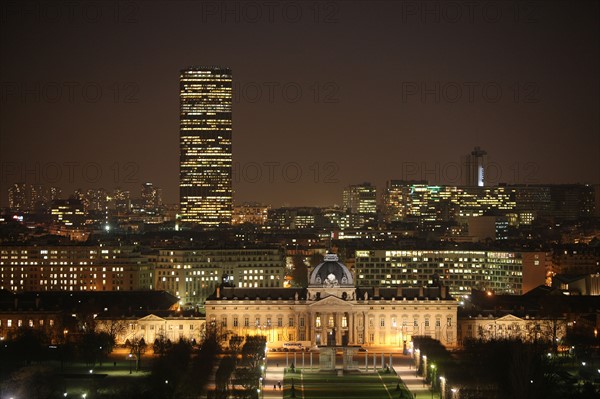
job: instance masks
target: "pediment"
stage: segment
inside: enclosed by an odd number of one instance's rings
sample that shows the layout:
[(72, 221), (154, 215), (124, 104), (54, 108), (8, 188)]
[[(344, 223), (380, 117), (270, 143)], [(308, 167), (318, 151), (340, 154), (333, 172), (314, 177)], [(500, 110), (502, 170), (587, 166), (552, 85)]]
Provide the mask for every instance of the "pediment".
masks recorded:
[(520, 318), (511, 314), (509, 314), (496, 319), (497, 323), (498, 321), (507, 322), (521, 322), (524, 320)]
[(343, 300), (335, 296), (331, 295), (324, 298), (314, 302), (309, 305), (311, 307), (316, 307), (345, 306), (352, 306), (352, 303), (348, 301)]
[(138, 322), (163, 322), (166, 320), (162, 318), (153, 314), (151, 314), (139, 319), (138, 318)]

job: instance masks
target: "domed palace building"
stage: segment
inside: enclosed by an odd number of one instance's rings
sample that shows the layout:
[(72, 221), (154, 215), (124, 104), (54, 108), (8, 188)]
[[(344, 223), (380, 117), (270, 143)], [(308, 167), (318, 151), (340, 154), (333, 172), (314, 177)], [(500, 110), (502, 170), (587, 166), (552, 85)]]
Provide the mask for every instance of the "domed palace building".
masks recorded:
[(219, 287), (206, 301), (206, 323), (215, 327), (229, 338), (233, 336), (266, 335), (268, 348), (331, 346), (385, 346), (408, 350), (412, 349), (412, 337), (416, 335), (426, 335), (438, 340), (445, 346), (452, 347), (457, 345), (457, 312), (458, 302), (449, 296), (445, 286), (427, 287), (410, 287), (384, 288), (356, 287), (353, 273), (332, 253), (325, 255), (324, 262), (315, 267), (310, 273), (308, 288), (259, 288)]

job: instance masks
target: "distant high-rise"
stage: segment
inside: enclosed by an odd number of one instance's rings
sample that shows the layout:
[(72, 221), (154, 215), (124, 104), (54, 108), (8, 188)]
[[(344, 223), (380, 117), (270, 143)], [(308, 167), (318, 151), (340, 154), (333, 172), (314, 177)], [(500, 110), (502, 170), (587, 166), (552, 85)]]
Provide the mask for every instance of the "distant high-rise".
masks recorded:
[(349, 212), (351, 217), (350, 223), (351, 227), (360, 227), (366, 223), (371, 223), (376, 221), (377, 208), (376, 191), (376, 187), (368, 183), (361, 183), (363, 184), (350, 185), (344, 188), (343, 193), (343, 208)]
[(486, 178), (485, 175), (485, 170), (487, 162), (487, 152), (483, 150), (479, 147), (475, 147), (473, 151), (470, 154), (466, 155), (466, 159), (464, 163), (465, 167), (465, 186), (471, 186), (484, 187)]
[(154, 185), (150, 182), (147, 182), (142, 185), (141, 196), (142, 208), (147, 212), (153, 213), (158, 211), (162, 204), (162, 190)]
[(14, 212), (17, 212), (46, 211), (52, 201), (59, 198), (61, 194), (61, 190), (56, 187), (50, 187), (42, 185), (38, 185), (22, 183), (13, 183), (8, 190), (8, 201), (9, 209)]
[(232, 211), (232, 74), (230, 69), (219, 67), (192, 67), (181, 71), (180, 76), (180, 212), (182, 221), (208, 226), (217, 226), (231, 223)]

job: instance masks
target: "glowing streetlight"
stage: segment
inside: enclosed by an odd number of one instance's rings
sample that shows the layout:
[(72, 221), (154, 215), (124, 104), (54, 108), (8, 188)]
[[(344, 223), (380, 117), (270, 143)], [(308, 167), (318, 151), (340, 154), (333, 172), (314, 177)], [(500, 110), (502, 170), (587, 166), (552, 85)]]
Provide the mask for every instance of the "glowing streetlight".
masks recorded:
[(129, 370), (129, 374), (132, 374), (132, 369), (133, 355), (130, 353), (128, 356), (130, 368)]
[(441, 376), (439, 377), (440, 381), (440, 396), (441, 398), (445, 397), (446, 385), (446, 381), (445, 377)]
[(431, 370), (431, 385), (432, 399), (433, 399), (434, 395), (435, 379), (435, 372), (436, 368), (435, 364), (431, 364), (430, 366)]

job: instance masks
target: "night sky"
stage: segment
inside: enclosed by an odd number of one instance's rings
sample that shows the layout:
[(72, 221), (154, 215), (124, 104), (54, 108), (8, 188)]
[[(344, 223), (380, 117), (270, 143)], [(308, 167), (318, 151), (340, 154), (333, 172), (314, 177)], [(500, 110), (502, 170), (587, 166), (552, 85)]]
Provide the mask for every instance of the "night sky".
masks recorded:
[(77, 187), (128, 188), (137, 196), (142, 182), (150, 181), (163, 188), (164, 201), (178, 203), (179, 119), (179, 69), (195, 65), (220, 65), (232, 68), (234, 79), (233, 140), (235, 169), (234, 202), (257, 201), (275, 206), (340, 204), (343, 185), (368, 181), (382, 188), (387, 179), (427, 179), (433, 183), (461, 184), (456, 172), (460, 157), (479, 145), (486, 150), (497, 171), (492, 180), (510, 183), (600, 183), (599, 86), (599, 7), (597, 2), (390, 2), (281, 2), (151, 1), (32, 3), (11, 1), (0, 4), (0, 162), (0, 205), (6, 205), (6, 187), (26, 172), (27, 182), (58, 185), (67, 194)]

